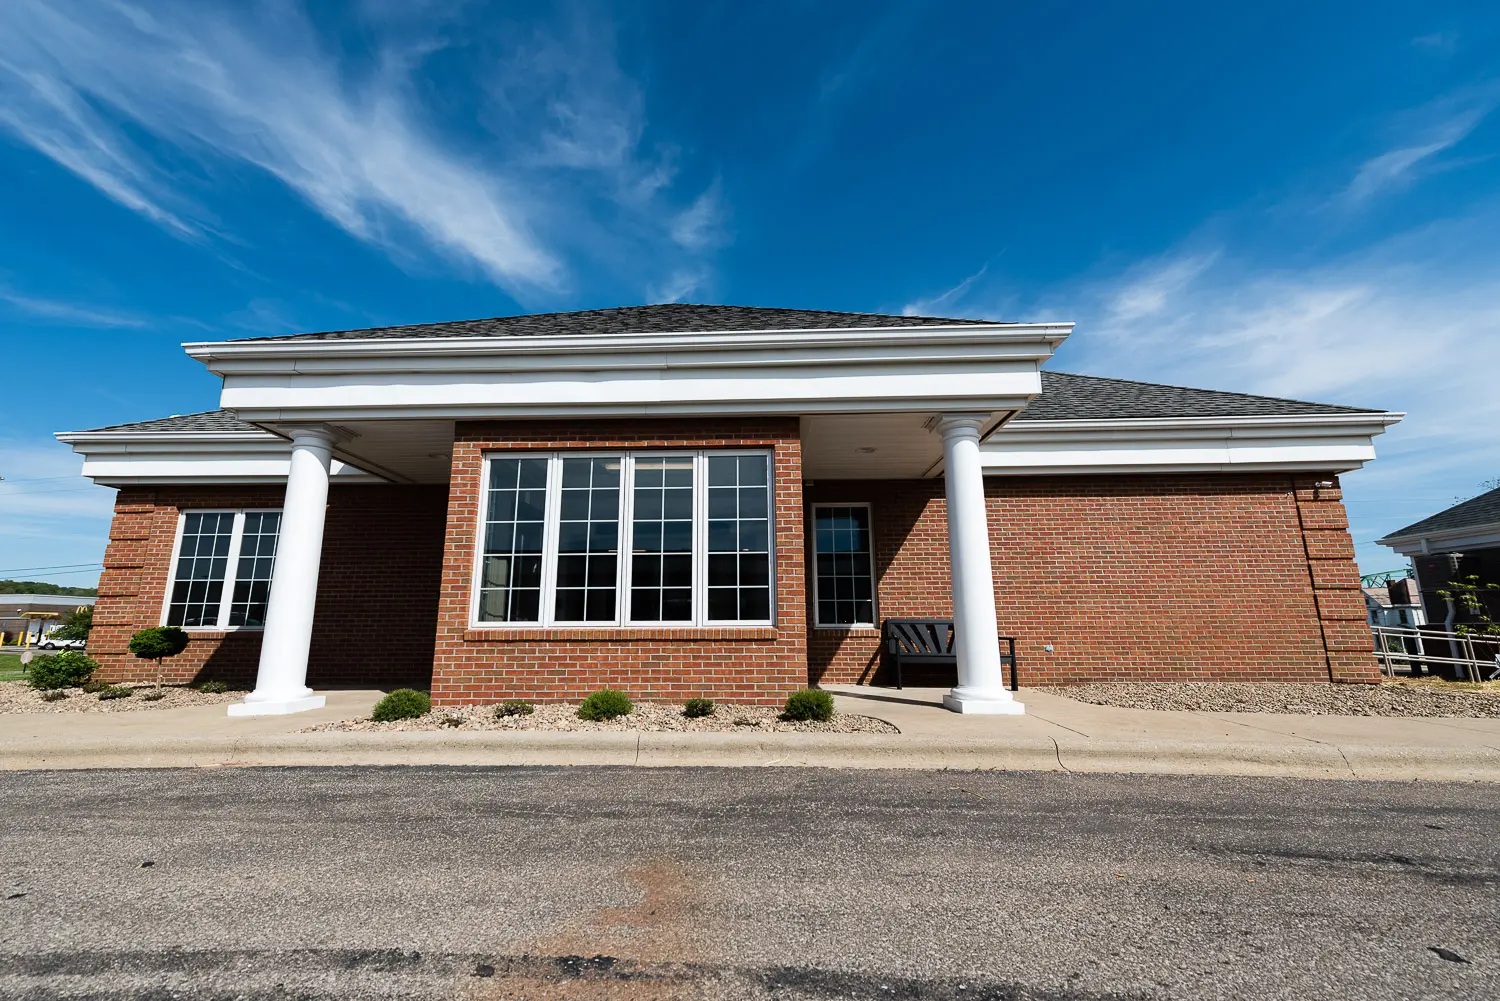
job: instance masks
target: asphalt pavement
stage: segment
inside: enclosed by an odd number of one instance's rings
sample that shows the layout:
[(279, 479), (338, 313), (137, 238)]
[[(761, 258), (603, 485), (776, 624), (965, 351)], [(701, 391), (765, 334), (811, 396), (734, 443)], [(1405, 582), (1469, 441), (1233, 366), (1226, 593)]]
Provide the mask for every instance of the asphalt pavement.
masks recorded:
[(0, 772), (0, 998), (452, 998), (787, 999), (1481, 998), (1500, 996), (1500, 801), (1491, 785), (1090, 774), (798, 769), (357, 767)]

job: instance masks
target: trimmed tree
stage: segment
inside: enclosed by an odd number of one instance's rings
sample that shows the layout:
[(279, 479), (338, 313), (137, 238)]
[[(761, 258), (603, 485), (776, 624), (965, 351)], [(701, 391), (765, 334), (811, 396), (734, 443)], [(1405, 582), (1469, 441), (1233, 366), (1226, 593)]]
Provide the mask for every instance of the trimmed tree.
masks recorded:
[(64, 620), (62, 624), (51, 635), (56, 638), (74, 640), (87, 640), (92, 624), (93, 607), (85, 605), (74, 609)]
[(188, 646), (189, 636), (185, 631), (174, 626), (145, 628), (135, 633), (129, 643), (129, 651), (138, 658), (154, 660), (156, 664), (156, 691), (161, 689), (164, 673), (163, 659), (180, 654)]

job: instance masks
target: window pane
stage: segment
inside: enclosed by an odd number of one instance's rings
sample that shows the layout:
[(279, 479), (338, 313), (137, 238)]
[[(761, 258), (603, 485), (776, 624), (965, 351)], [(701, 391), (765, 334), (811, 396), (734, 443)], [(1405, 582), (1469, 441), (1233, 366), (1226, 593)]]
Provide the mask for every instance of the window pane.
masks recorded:
[(818, 625), (874, 624), (873, 587), (870, 571), (872, 563), (869, 518), (869, 509), (864, 507), (820, 507), (815, 509), (814, 527)]
[(694, 492), (693, 483), (693, 460), (691, 456), (656, 456), (636, 458), (632, 490), (632, 588), (630, 618), (637, 621), (689, 621), (692, 617), (692, 556)]
[(616, 594), (620, 457), (563, 458), (559, 530), (557, 587), (553, 616), (558, 622), (611, 621), (616, 619)]
[(490, 489), (484, 529), (485, 547), (481, 563), (479, 616), (482, 621), (537, 622), (540, 616), (541, 558), (545, 513), (548, 458), (497, 457), (490, 460)]
[(266, 610), (281, 520), (281, 512), (248, 512), (245, 516), (243, 533), (235, 575), (234, 591), (229, 620), (229, 625), (260, 627), (265, 625)]
[(708, 618), (713, 621), (766, 621), (771, 617), (770, 600), (769, 457), (761, 456), (713, 456), (709, 457), (708, 516)]
[(167, 624), (177, 626), (217, 626), (234, 523), (234, 512), (191, 512), (185, 518), (172, 591), (173, 599), (168, 608)]

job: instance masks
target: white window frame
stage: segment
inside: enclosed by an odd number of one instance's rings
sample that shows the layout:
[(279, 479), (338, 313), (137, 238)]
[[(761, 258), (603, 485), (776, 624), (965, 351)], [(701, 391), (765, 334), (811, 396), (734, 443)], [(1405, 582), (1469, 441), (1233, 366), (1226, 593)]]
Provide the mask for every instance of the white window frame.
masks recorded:
[[(776, 489), (774, 455), (771, 449), (726, 447), (688, 450), (669, 448), (589, 449), (553, 451), (502, 450), (485, 453), (479, 485), (474, 552), (472, 560), (469, 629), (477, 630), (574, 629), (662, 629), (693, 630), (710, 628), (775, 626), (777, 613)], [(693, 458), (692, 619), (684, 621), (652, 621), (631, 619), (629, 612), (631, 577), (635, 461), (645, 459), (684, 456)], [(707, 470), (709, 457), (757, 456), (765, 458), (767, 471), (768, 570), (769, 617), (753, 620), (721, 620), (708, 618), (708, 483)], [(556, 619), (556, 580), (561, 507), (562, 459), (620, 458), (621, 481), (616, 588), (616, 615), (613, 620), (573, 621)], [(491, 463), (494, 459), (541, 458), (549, 459), (543, 529), (542, 576), (539, 620), (530, 622), (481, 620), (479, 616)]]
[[(180, 626), (187, 632), (263, 631), (264, 626), (234, 626), (228, 624), (233, 604), (233, 593), (237, 578), (239, 558), (242, 545), (246, 515), (256, 513), (270, 513), (285, 514), (282, 507), (232, 509), (224, 508), (180, 509), (159, 621), (162, 626), (167, 625), (177, 578), (179, 557), (187, 516), (197, 514), (232, 514), (234, 518), (219, 605), (219, 612), (215, 625)], [(278, 557), (280, 544), (280, 525), (278, 525), (277, 541)], [(275, 563), (273, 558), (273, 576)]]
[[(809, 575), (812, 581), (813, 623), (815, 629), (845, 630), (878, 629), (880, 621), (879, 597), (877, 581), (873, 508), (871, 502), (816, 502), (809, 506), (809, 516), (810, 539), (807, 551), (810, 555)], [(867, 527), (870, 545), (870, 572), (872, 621), (868, 623), (825, 623), (821, 621), (818, 594), (817, 534), (817, 511), (824, 508), (864, 508), (867, 512)]]

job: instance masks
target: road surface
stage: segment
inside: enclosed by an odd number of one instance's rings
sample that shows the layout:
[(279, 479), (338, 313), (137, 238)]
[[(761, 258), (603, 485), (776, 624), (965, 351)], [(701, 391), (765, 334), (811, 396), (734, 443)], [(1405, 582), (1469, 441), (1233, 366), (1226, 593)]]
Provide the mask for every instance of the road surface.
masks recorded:
[(1481, 998), (1500, 996), (1500, 801), (1494, 786), (1099, 775), (790, 769), (420, 768), (226, 769), (0, 773), (0, 998), (437, 998), (800, 999)]

